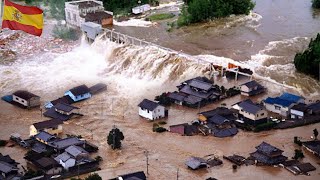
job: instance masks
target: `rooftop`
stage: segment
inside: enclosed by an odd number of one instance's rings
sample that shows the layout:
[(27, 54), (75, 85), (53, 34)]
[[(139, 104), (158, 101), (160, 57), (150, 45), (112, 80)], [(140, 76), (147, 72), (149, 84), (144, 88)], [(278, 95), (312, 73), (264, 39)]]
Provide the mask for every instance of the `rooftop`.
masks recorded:
[(48, 170), (54, 167), (60, 166), (59, 165), (53, 158), (43, 157), (33, 162), (35, 165), (42, 169)]
[(182, 94), (177, 92), (172, 92), (174, 93), (170, 93), (168, 97), (174, 100), (181, 101), (183, 101), (184, 100), (186, 96)]
[(184, 100), (186, 103), (193, 104), (198, 104), (201, 105), (199, 103), (204, 99), (201, 98), (196, 96), (191, 95), (187, 96)]
[(51, 120), (41, 121), (43, 122), (38, 122), (33, 124), (36, 129), (38, 130), (42, 130), (48, 128), (52, 128), (57, 126), (64, 123), (62, 122), (64, 121), (62, 121), (58, 119), (49, 119)]
[(198, 113), (200, 114), (208, 118), (209, 118), (217, 114), (224, 117), (229, 116), (233, 116), (233, 112), (229, 109), (225, 107), (218, 107), (218, 108), (208, 111)]
[(54, 105), (55, 105), (59, 103), (69, 104), (73, 103), (73, 100), (68, 96), (65, 96), (61, 97), (50, 102)]
[(89, 153), (82, 148), (81, 147), (72, 145), (65, 149), (65, 153), (66, 152), (73, 156), (74, 157), (76, 157), (80, 155), (81, 154), (85, 154)]
[(36, 95), (27, 91), (20, 90), (15, 92), (14, 91), (13, 95), (17, 96), (23, 99), (28, 100), (34, 97), (40, 97)]
[(146, 110), (153, 111), (157, 106), (158, 108), (159, 104), (150, 100), (146, 99), (144, 99), (138, 106), (144, 109), (148, 109)]
[(75, 109), (79, 109), (80, 108), (67, 104), (63, 103), (59, 103), (55, 105), (54, 108), (58, 110), (64, 111), (65, 112), (69, 112)]
[(60, 162), (60, 160), (63, 162), (65, 162), (69, 160), (69, 159), (73, 159), (67, 152), (63, 152), (65, 153), (60, 154), (56, 157), (53, 159), (57, 162)]
[(202, 167), (206, 167), (207, 165), (207, 164), (206, 160), (198, 157), (191, 157), (187, 159), (185, 163), (188, 167), (194, 170), (199, 168)]
[(85, 17), (85, 21), (88, 22), (88, 21), (90, 22), (101, 21), (103, 19), (108, 19), (113, 17), (114, 16), (104, 11), (100, 11), (98, 12), (91, 12), (86, 14)]
[(137, 172), (131, 173), (119, 176), (120, 177), (124, 180), (146, 180), (146, 176), (144, 172), (143, 171), (139, 171)]
[(207, 91), (211, 89), (212, 88), (212, 84), (196, 79), (193, 79), (189, 84), (189, 86), (199, 89)]
[(216, 114), (214, 115), (207, 120), (209, 124), (210, 123), (213, 123), (217, 125), (220, 125), (224, 123), (225, 122), (230, 121), (224, 117), (223, 117), (218, 114)]
[(307, 104), (300, 103), (295, 105), (290, 109), (301, 111), (304, 112), (309, 108), (305, 105)]
[(246, 83), (242, 84), (243, 85), (248, 87), (249, 88), (255, 88), (253, 87), (263, 88), (263, 86), (262, 86), (257, 82), (255, 80), (251, 80), (253, 81), (250, 81)]
[(261, 110), (263, 109), (259, 106), (255, 104), (251, 101), (241, 101), (243, 102), (239, 103), (239, 107), (245, 111), (250, 113), (255, 114)]
[(286, 93), (286, 92), (282, 94), (279, 98), (289, 101), (296, 103), (297, 102), (301, 99), (303, 99), (303, 97), (289, 93)]
[(64, 149), (72, 145), (81, 145), (85, 143), (85, 142), (76, 137), (71, 137), (63, 139), (56, 141), (55, 141), (49, 144), (53, 147), (59, 149)]
[(42, 140), (46, 142), (52, 141), (56, 139), (56, 137), (44, 131), (42, 131), (40, 132), (34, 136), (37, 140), (38, 139)]
[(317, 103), (313, 103), (309, 105), (308, 104), (308, 108), (314, 111), (320, 111), (320, 102), (315, 102)]
[(258, 147), (257, 145), (256, 149), (261, 152), (265, 152), (263, 153), (268, 155), (274, 153), (282, 153), (283, 151), (265, 142), (262, 142)]
[(85, 1), (81, 1), (71, 2), (72, 5), (79, 5), (77, 6), (81, 9), (100, 6), (102, 5), (94, 1), (90, 0), (83, 0)]
[(284, 107), (289, 107), (292, 103), (293, 105), (293, 102), (279, 98), (279, 97), (274, 98), (270, 97), (269, 97), (265, 100), (264, 101), (265, 103), (270, 104), (276, 104), (280, 105)]
[(18, 168), (8, 163), (1, 161), (0, 162), (0, 172), (2, 172), (6, 174), (12, 171), (17, 171), (18, 169)]
[(72, 94), (76, 96), (81, 95), (88, 93), (90, 93), (90, 89), (85, 85), (82, 85), (75, 87), (69, 90)]

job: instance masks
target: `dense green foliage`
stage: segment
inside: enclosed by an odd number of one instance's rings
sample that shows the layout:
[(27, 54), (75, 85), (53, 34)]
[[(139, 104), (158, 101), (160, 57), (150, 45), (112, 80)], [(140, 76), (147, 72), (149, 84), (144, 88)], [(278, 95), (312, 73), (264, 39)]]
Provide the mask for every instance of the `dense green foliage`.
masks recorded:
[(8, 143), (7, 142), (6, 140), (0, 140), (0, 147), (4, 146)]
[(178, 21), (178, 26), (187, 25), (191, 23), (201, 22), (211, 20), (209, 19), (224, 17), (228, 16), (232, 14), (238, 15), (239, 14), (249, 14), (250, 10), (254, 8), (255, 4), (250, 0), (188, 0), (187, 3), (187, 7), (185, 7), (182, 11), (182, 13)]
[(257, 125), (254, 129), (254, 132), (258, 132), (267, 130), (271, 130), (276, 124), (275, 122), (271, 121), (269, 122)]
[(77, 40), (79, 38), (80, 34), (81, 33), (76, 30), (72, 28), (68, 28), (67, 26), (59, 25), (55, 25), (52, 31), (53, 37), (62, 39), (67, 40)]
[(25, 0), (25, 3), (29, 5), (40, 6), (40, 5), (49, 6), (49, 11), (52, 17), (59, 20), (64, 20), (65, 18), (65, 2), (69, 1), (71, 0), (50, 0), (46, 1), (40, 0)]
[(319, 79), (319, 73), (320, 53), (320, 34), (318, 34), (315, 40), (311, 39), (311, 40), (308, 47), (304, 52), (296, 54), (294, 60), (294, 64), (297, 70), (300, 72), (310, 75), (315, 78)]
[(316, 8), (320, 8), (320, 0), (312, 0), (312, 7)]
[(155, 14), (148, 17), (147, 20), (154, 21), (159, 20), (163, 20), (173, 18), (175, 15), (172, 13), (163, 13), (159, 14)]
[(124, 136), (122, 132), (117, 128), (113, 128), (109, 133), (108, 138), (107, 136), (107, 140), (108, 146), (109, 144), (112, 148), (113, 149), (120, 149), (121, 147), (121, 142), (124, 138)]
[(103, 0), (103, 3), (106, 10), (114, 12), (114, 14), (120, 14), (125, 12), (127, 13), (131, 12), (131, 9), (136, 6), (146, 4), (156, 5), (159, 4), (158, 0)]
[(170, 94), (166, 93), (162, 93), (160, 96), (156, 96), (155, 99), (156, 102), (157, 100), (159, 104), (165, 106), (170, 106), (172, 102), (171, 103), (171, 99), (167, 96)]
[(86, 176), (85, 180), (102, 180), (102, 178), (96, 173), (92, 173), (94, 174), (90, 174), (87, 178)]
[(296, 160), (301, 159), (305, 157), (302, 151), (298, 149), (295, 149), (295, 152), (294, 157), (291, 157)]

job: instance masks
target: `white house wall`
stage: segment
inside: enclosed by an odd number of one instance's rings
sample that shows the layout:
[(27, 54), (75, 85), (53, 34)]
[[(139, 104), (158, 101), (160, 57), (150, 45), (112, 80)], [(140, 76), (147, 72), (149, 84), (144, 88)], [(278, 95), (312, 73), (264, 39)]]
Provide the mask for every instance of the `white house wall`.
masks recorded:
[(13, 95), (13, 101), (18, 102), (18, 103), (23, 105), (27, 107), (28, 105), (28, 101), (17, 96)]
[[(290, 109), (291, 114), (291, 118), (295, 118), (294, 116), (298, 116), (303, 117), (304, 117), (304, 112), (291, 109), (291, 111)], [(294, 115), (293, 117), (292, 115)]]
[(162, 106), (158, 106), (157, 108), (153, 110), (153, 119), (157, 119), (165, 117), (165, 108)]
[(142, 109), (140, 106), (139, 108), (139, 115), (148, 119), (153, 120), (153, 116), (152, 111), (149, 111), (145, 109)]

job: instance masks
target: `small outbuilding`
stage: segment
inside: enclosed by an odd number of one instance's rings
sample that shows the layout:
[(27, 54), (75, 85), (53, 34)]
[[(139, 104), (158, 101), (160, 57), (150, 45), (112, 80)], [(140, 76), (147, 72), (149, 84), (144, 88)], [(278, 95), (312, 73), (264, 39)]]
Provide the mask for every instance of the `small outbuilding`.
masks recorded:
[(40, 97), (34, 94), (27, 91), (20, 90), (15, 92), (12, 95), (13, 101), (22, 105), (27, 108), (31, 108), (40, 106)]
[(166, 116), (165, 107), (155, 102), (151, 101), (147, 99), (145, 99), (138, 105), (139, 109), (139, 115), (143, 117), (148, 119), (153, 120), (161, 118), (164, 118)]

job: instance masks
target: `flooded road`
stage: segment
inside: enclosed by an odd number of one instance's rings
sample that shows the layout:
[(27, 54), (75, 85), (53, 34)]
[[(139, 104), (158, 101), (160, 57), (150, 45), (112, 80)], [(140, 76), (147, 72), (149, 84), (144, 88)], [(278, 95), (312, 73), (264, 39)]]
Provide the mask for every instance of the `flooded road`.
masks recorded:
[[(152, 132), (152, 123), (139, 117), (137, 111), (137, 104), (144, 98), (152, 99), (163, 92), (176, 90), (176, 86), (182, 81), (200, 75), (208, 75), (209, 63), (198, 63), (191, 58), (205, 58), (218, 64), (225, 64), (236, 61), (244, 65), (252, 67), (260, 81), (268, 88), (269, 94), (256, 99), (260, 100), (269, 95), (277, 95), (283, 91), (298, 93), (319, 100), (319, 83), (306, 76), (296, 73), (292, 64), (292, 58), (296, 52), (305, 48), (311, 38), (320, 28), (318, 12), (313, 12), (309, 1), (295, 0), (277, 0), (269, 1), (259, 0), (253, 13), (248, 16), (228, 18), (209, 23), (183, 28), (167, 33), (163, 26), (143, 28), (131, 27), (113, 27), (116, 29), (147, 40), (153, 41), (176, 50), (182, 50), (193, 55), (190, 59), (166, 52), (155, 47), (141, 47), (129, 45), (120, 45), (99, 38), (92, 46), (83, 41), (76, 45), (71, 45), (63, 52), (52, 50), (59, 47), (59, 43), (47, 50), (42, 49), (40, 53), (28, 56), (23, 54), (10, 65), (0, 65), (0, 97), (20, 89), (28, 90), (40, 96), (42, 104), (58, 97), (72, 87), (84, 84), (90, 86), (100, 82), (108, 84), (108, 90), (76, 105), (81, 108), (79, 112), (85, 115), (81, 118), (69, 121), (64, 126), (64, 134), (72, 134), (81, 135), (99, 146), (99, 153), (103, 158), (100, 174), (104, 179), (139, 170), (146, 170), (145, 150), (149, 150), (149, 180), (176, 179), (178, 167), (179, 169), (179, 179), (194, 180), (202, 180), (212, 176), (218, 179), (253, 179), (257, 180), (272, 179), (315, 180), (320, 179), (320, 160), (304, 150), (306, 158), (302, 161), (311, 163), (318, 169), (309, 176), (295, 176), (284, 169), (269, 167), (243, 166), (234, 173), (231, 163), (225, 161), (222, 166), (196, 171), (188, 170), (183, 162), (191, 155), (202, 157), (211, 153), (219, 156), (236, 154), (248, 156), (263, 140), (283, 150), (285, 155), (291, 158), (298, 147), (293, 144), (293, 137), (298, 136), (309, 140), (314, 128), (319, 128), (319, 124), (291, 129), (254, 133), (240, 131), (235, 137), (221, 139), (209, 136), (195, 136), (189, 137), (168, 133), (159, 134)], [(30, 124), (44, 120), (38, 109), (27, 111), (0, 101), (0, 139), (8, 139), (11, 133), (19, 132), (24, 138), (28, 137)], [(198, 110), (176, 106), (169, 108), (169, 117), (165, 126), (193, 121), (197, 116)], [(121, 129), (125, 136), (122, 150), (112, 151), (107, 144), (106, 137), (114, 124)], [(0, 148), (1, 153), (8, 154), (25, 166), (22, 154), (26, 151), (16, 147)], [(201, 111), (210, 110), (225, 102), (228, 106), (243, 99), (240, 95), (233, 98), (204, 107)], [(233, 86), (241, 82), (229, 82), (223, 77), (218, 83)], [(23, 42), (31, 41), (30, 36), (22, 36)]]

